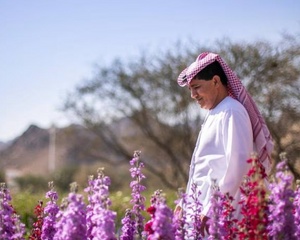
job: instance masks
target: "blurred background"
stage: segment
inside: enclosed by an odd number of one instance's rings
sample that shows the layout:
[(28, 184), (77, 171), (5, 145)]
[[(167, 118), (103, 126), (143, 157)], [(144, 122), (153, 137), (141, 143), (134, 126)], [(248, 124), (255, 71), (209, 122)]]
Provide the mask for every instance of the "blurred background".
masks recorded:
[(276, 163), (280, 152), (287, 152), (291, 169), (296, 178), (300, 178), (300, 28), (300, 2), (272, 0), (260, 1), (240, 1), (236, 0), (218, 1), (191, 0), (187, 1), (139, 1), (135, 0), (121, 1), (81, 1), (75, 0), (57, 1), (18, 0), (14, 1), (2, 0), (0, 4), (0, 113), (0, 182), (6, 181), (12, 191), (26, 190), (32, 193), (47, 190), (47, 182), (53, 180), (58, 190), (68, 191), (70, 181), (77, 181), (82, 188), (87, 187), (87, 175), (96, 173), (98, 167), (104, 167), (112, 180), (112, 191), (126, 190), (130, 181), (129, 162), (134, 150), (142, 150), (141, 160), (145, 163), (146, 185), (150, 190), (160, 188), (173, 190), (186, 185), (190, 160), (197, 136), (205, 113), (192, 101), (188, 90), (177, 85), (177, 75), (203, 51), (218, 52), (234, 70), (255, 100), (267, 123), (275, 143), (273, 158)]

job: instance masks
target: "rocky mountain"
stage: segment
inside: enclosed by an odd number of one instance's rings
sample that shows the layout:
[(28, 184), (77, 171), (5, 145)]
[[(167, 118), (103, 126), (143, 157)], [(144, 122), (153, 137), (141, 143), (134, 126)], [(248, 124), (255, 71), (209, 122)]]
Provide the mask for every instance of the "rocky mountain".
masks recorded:
[(7, 142), (4, 142), (0, 141), (0, 151), (6, 148), (7, 147), (11, 144), (11, 141)]

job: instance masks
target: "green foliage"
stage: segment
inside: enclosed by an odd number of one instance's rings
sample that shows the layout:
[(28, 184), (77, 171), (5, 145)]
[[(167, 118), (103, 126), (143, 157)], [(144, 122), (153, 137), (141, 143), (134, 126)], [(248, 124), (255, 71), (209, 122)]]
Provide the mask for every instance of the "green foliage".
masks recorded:
[(125, 193), (121, 191), (117, 191), (117, 192), (111, 194), (110, 197), (112, 204), (111, 209), (117, 213), (116, 222), (116, 229), (120, 229), (121, 227), (121, 221), (125, 214), (126, 209), (132, 207), (132, 206), (130, 203), (131, 198), (130, 197), (130, 192), (129, 194), (125, 194)]
[[(68, 166), (57, 171), (52, 175), (51, 180), (52, 181), (54, 182), (55, 188), (61, 190), (59, 191), (68, 192), (70, 189), (70, 183), (74, 182), (75, 175), (78, 170), (78, 167), (74, 166)], [(48, 184), (45, 185), (48, 186)]]
[(32, 193), (36, 193), (47, 190), (48, 184), (48, 179), (45, 178), (40, 176), (30, 175), (24, 175), (26, 176), (19, 177), (15, 179), (15, 181), (21, 191), (24, 191)]
[(14, 209), (20, 217), (21, 221), (25, 224), (27, 232), (28, 230), (32, 228), (32, 224), (36, 221), (34, 213), (34, 209), (36, 205), (37, 205), (39, 200), (43, 200), (44, 202), (44, 197), (42, 193), (36, 193), (34, 194), (30, 191), (23, 191), (18, 193), (12, 194), (12, 201), (11, 203)]

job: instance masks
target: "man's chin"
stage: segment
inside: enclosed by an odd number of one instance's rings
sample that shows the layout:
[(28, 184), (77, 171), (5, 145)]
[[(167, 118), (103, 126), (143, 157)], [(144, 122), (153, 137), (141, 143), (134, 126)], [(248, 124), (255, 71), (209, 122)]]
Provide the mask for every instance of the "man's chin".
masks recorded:
[(196, 101), (197, 103), (200, 107), (200, 108), (205, 109), (207, 109), (207, 107), (205, 104), (204, 105), (202, 100), (198, 101), (199, 100)]
[(202, 104), (202, 106), (199, 102), (198, 105), (199, 105), (201, 109), (206, 109), (204, 110), (210, 109), (206, 107), (208, 106), (206, 106)]

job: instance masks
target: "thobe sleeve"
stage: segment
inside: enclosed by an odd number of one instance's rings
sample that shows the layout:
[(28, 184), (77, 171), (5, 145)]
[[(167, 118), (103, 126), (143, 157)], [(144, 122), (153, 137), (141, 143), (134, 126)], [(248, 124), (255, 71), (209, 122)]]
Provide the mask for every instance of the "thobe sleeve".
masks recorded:
[(247, 173), (251, 166), (247, 161), (250, 157), (253, 150), (253, 136), (251, 124), (247, 111), (241, 111), (232, 109), (225, 113), (222, 129), (223, 135), (223, 142), (225, 154), (226, 164), (226, 172), (224, 176), (220, 179), (219, 184), (220, 190), (223, 194), (228, 193), (233, 197), (234, 197), (238, 190), (243, 180), (243, 178)]

